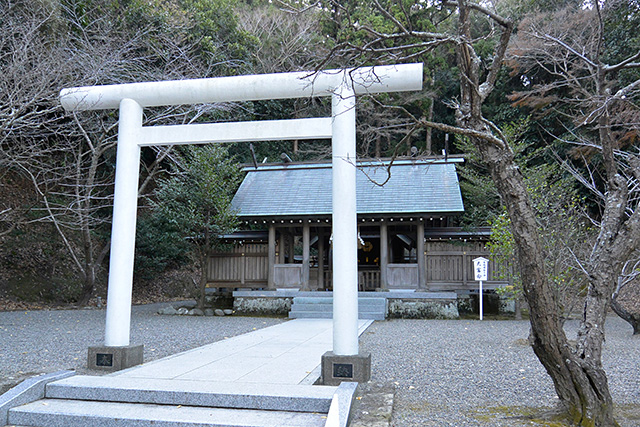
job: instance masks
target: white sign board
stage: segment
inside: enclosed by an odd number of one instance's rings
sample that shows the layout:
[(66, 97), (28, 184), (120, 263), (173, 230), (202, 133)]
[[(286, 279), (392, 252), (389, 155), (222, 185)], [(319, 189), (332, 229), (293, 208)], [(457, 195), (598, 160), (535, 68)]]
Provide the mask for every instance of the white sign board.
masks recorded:
[(489, 260), (482, 257), (480, 257), (473, 260), (474, 266), (474, 271), (475, 281), (488, 281), (488, 268)]
[(489, 260), (482, 257), (480, 257), (473, 260), (474, 266), (474, 272), (475, 280), (479, 282), (479, 317), (481, 321), (483, 318), (483, 281), (488, 281), (488, 266)]

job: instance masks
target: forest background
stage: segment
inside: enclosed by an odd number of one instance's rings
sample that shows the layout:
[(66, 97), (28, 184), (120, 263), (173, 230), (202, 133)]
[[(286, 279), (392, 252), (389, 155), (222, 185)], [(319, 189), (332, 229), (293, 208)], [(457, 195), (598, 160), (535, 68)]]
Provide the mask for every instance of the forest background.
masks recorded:
[[(493, 226), (494, 237), (489, 246), (494, 256), (513, 260), (505, 274), (519, 291), (520, 280), (509, 220), (495, 186), (468, 138), (442, 127), (415, 126), (420, 119), (454, 126), (456, 101), (460, 96), (455, 50), (450, 46), (414, 46), (398, 55), (400, 43), (387, 41), (387, 47), (358, 56), (352, 53), (367, 50), (367, 24), (379, 34), (399, 24), (384, 14), (381, 2), (338, 7), (331, 2), (292, 3), (263, 1), (232, 2), (223, 0), (89, 1), (30, 0), (3, 3), (0, 91), (0, 164), (0, 296), (8, 306), (9, 300), (87, 304), (94, 296), (105, 296), (114, 169), (117, 118), (114, 113), (64, 113), (56, 99), (61, 87), (292, 71), (381, 63), (420, 61), (425, 62), (425, 90), (417, 95), (388, 95), (359, 99), (358, 144), (360, 158), (428, 157), (461, 154), (468, 159), (459, 170), (466, 210), (458, 225), (464, 227)], [(580, 243), (593, 238), (603, 210), (597, 193), (602, 191), (601, 162), (580, 134), (579, 118), (552, 89), (568, 94), (577, 88), (562, 87), (557, 76), (540, 62), (531, 67), (531, 58), (518, 57), (518, 39), (511, 39), (511, 53), (500, 66), (493, 91), (482, 109), (513, 144), (517, 163), (523, 170), (546, 241), (546, 259), (563, 310), (569, 312), (579, 305), (584, 288), (580, 263), (586, 255)], [(240, 180), (227, 166), (218, 178), (225, 182), (192, 200), (190, 207), (174, 187), (203, 160), (249, 164), (253, 159), (279, 162), (284, 152), (296, 161), (327, 160), (330, 148), (324, 141), (292, 142), (200, 148), (209, 154), (194, 156), (199, 149), (144, 148), (136, 254), (135, 292), (138, 297), (185, 296), (195, 291), (204, 252), (187, 243), (188, 237), (232, 230), (236, 224), (227, 205)], [(329, 107), (322, 99), (221, 104), (147, 111), (146, 124), (273, 119), (325, 115)], [(504, 0), (487, 4), (517, 24), (546, 19), (543, 14), (565, 13), (565, 24), (552, 29), (566, 38), (578, 39), (581, 35), (573, 32), (585, 15), (566, 11), (589, 11), (590, 5), (581, 1), (547, 2)], [(607, 55), (619, 59), (637, 53), (638, 38), (631, 29), (638, 18), (637, 2), (611, 2), (606, 9)], [(395, 13), (406, 15), (420, 31), (453, 30), (457, 24), (446, 2), (404, 2), (384, 4)], [(630, 258), (618, 291), (621, 310), (633, 317), (638, 305), (635, 256)], [(477, 16), (471, 20), (475, 48), (487, 63), (499, 37), (486, 17)], [(627, 109), (620, 132), (620, 149), (633, 151), (637, 141), (637, 121), (632, 107)], [(207, 221), (197, 219), (196, 206), (211, 198), (216, 215)], [(622, 82), (633, 82), (638, 72), (632, 68), (614, 76)], [(200, 171), (189, 179), (217, 179)], [(541, 92), (533, 93), (534, 85), (545, 85)]]
[[(425, 90), (420, 94), (360, 99), (358, 145), (361, 158), (466, 154), (467, 162), (459, 169), (466, 211), (459, 224), (464, 227), (494, 226), (494, 238), (489, 247), (496, 257), (512, 258), (512, 268), (504, 272), (517, 286), (519, 278), (508, 218), (494, 184), (467, 140), (444, 129), (414, 126), (419, 119), (451, 125), (455, 124), (453, 103), (460, 95), (454, 49), (449, 46), (415, 47), (409, 54), (383, 58), (391, 49), (355, 59), (335, 56), (335, 52), (367, 42), (362, 29), (367, 22), (389, 31), (395, 24), (377, 8), (353, 2), (350, 10), (317, 1), (302, 5), (264, 1), (235, 2), (222, 0), (92, 1), (33, 0), (4, 2), (1, 21), (0, 151), (0, 299), (85, 304), (98, 294), (104, 297), (108, 257), (117, 118), (113, 113), (65, 114), (56, 99), (61, 87), (292, 71), (381, 63), (425, 61)], [(529, 93), (536, 82), (554, 83), (553, 74), (541, 64), (527, 74), (518, 71), (528, 63), (514, 54), (501, 65), (493, 93), (484, 105), (485, 113), (513, 142), (518, 163), (525, 173), (547, 241), (547, 259), (565, 312), (579, 304), (581, 242), (594, 236), (593, 229), (602, 216), (602, 206), (594, 192), (603, 191), (597, 168), (602, 166), (585, 143), (576, 137), (577, 118), (548, 87), (534, 97)], [(166, 198), (170, 177), (183, 176), (192, 155), (162, 148), (144, 149), (136, 255), (136, 296), (183, 296), (194, 291), (201, 259), (184, 239), (210, 229), (193, 227), (193, 218), (158, 205), (158, 192)], [(147, 124), (272, 119), (315, 116), (326, 113), (329, 107), (320, 99), (207, 105), (147, 112)], [(638, 11), (637, 2), (609, 2), (607, 21), (607, 54), (620, 59), (638, 50), (638, 37), (632, 30)], [(567, 9), (588, 10), (588, 5), (578, 1), (546, 2), (508, 0), (489, 5), (516, 23)], [(328, 159), (329, 149), (327, 142), (300, 142), (254, 144), (256, 159), (279, 162), (284, 152), (296, 161)], [(396, 13), (408, 13), (420, 30), (453, 29), (457, 24), (443, 3), (399, 1)], [(474, 47), (489, 61), (498, 36), (486, 17), (473, 17)], [(211, 230), (231, 230), (235, 224), (224, 206), (239, 180), (227, 172), (228, 186), (217, 190), (220, 216), (210, 219)], [(253, 159), (248, 144), (234, 144), (210, 150), (210, 155), (248, 164)], [(631, 259), (618, 294), (625, 307), (638, 304), (633, 277), (635, 262)], [(628, 123), (621, 130), (621, 148), (630, 149), (637, 143), (637, 123), (627, 110)], [(575, 39), (570, 21), (557, 32)], [(614, 76), (621, 81), (633, 81), (635, 70)], [(585, 17), (573, 15), (574, 25)], [(591, 187), (579, 183), (588, 179)]]

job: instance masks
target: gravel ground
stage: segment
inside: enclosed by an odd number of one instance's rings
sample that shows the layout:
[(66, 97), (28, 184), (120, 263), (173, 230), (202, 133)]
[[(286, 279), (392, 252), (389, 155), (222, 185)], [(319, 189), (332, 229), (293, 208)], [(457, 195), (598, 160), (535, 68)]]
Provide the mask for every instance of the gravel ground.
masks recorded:
[[(361, 337), (361, 351), (372, 353), (372, 382), (395, 387), (396, 391), (392, 425), (397, 426), (471, 426), (514, 427), (551, 424), (535, 423), (520, 417), (552, 408), (557, 401), (551, 381), (527, 344), (529, 325), (527, 321), (421, 320), (390, 320), (373, 324)], [(31, 375), (71, 368), (85, 374), (87, 348), (91, 345), (101, 345), (103, 340), (105, 311), (81, 310), (0, 312), (0, 393)], [(161, 316), (155, 313), (168, 303), (133, 307), (131, 343), (144, 343), (145, 362), (284, 321), (277, 318)], [(614, 400), (618, 406), (618, 417), (622, 427), (640, 427), (640, 336), (632, 336), (632, 328), (613, 314), (607, 321), (603, 360)], [(568, 336), (574, 340), (577, 322), (569, 321), (566, 326)]]
[[(0, 394), (22, 380), (37, 374), (54, 372), (65, 368), (86, 374), (87, 352), (89, 346), (102, 345), (104, 340), (105, 310), (87, 309), (81, 310), (24, 311), (0, 312)], [(237, 316), (219, 317), (168, 316), (156, 314), (159, 308), (165, 307), (173, 303), (160, 303), (133, 307), (131, 323), (131, 344), (144, 344), (144, 359), (148, 361), (160, 358), (264, 327), (281, 323), (285, 319), (269, 318), (257, 318)], [(101, 374), (95, 371), (89, 371), (93, 374)]]
[[(412, 320), (392, 320), (373, 324), (361, 337), (361, 350), (372, 353), (372, 383), (393, 384), (396, 390), (392, 426), (505, 426), (558, 425), (535, 423), (521, 417), (551, 409), (558, 402), (551, 380), (527, 343), (529, 328), (528, 321)], [(603, 352), (603, 363), (608, 374), (610, 389), (617, 406), (618, 420), (623, 427), (640, 427), (640, 336), (632, 336), (632, 328), (616, 316), (610, 315), (606, 325), (606, 341)], [(568, 321), (565, 329), (570, 339), (576, 338), (577, 321)]]

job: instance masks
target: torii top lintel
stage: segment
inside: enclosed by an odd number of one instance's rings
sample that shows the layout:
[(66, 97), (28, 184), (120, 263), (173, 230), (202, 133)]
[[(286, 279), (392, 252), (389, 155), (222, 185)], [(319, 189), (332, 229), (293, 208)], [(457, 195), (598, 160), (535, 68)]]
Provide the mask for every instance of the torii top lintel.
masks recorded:
[(80, 87), (63, 89), (60, 93), (60, 100), (64, 108), (69, 111), (117, 109), (122, 99), (132, 99), (143, 107), (242, 101), (301, 98), (308, 97), (331, 96), (338, 87), (345, 85), (351, 87), (356, 95), (389, 92), (413, 91), (422, 89), (423, 63), (414, 63), (347, 69), (328, 70), (319, 72), (297, 72), (223, 77), (196, 79)]

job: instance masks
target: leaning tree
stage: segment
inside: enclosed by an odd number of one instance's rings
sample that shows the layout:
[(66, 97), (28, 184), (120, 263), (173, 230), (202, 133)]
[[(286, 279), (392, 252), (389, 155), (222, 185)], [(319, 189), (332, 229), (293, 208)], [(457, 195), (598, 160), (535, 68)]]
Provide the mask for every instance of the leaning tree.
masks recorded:
[[(539, 56), (550, 48), (566, 61), (553, 63), (548, 70), (552, 78), (544, 89), (549, 96), (564, 84), (576, 83), (579, 91), (562, 93), (576, 98), (576, 104), (583, 113), (583, 121), (574, 125), (586, 131), (579, 134), (590, 136), (588, 147), (601, 158), (599, 187), (602, 198), (602, 211), (598, 224), (599, 235), (584, 266), (588, 288), (576, 345), (571, 344), (564, 333), (553, 287), (545, 270), (544, 249), (534, 208), (522, 173), (514, 159), (514, 152), (500, 128), (485, 113), (487, 99), (495, 90), (499, 75), (503, 69), (514, 31), (514, 22), (500, 15), (488, 2), (442, 0), (429, 2), (398, 0), (367, 0), (348, 2), (329, 0), (308, 3), (319, 5), (329, 12), (332, 32), (336, 40), (331, 57), (343, 65), (382, 62), (396, 63), (421, 59), (434, 53), (455, 51), (459, 91), (457, 97), (446, 102), (455, 113), (455, 124), (446, 124), (413, 115), (414, 126), (437, 129), (464, 137), (472, 143), (495, 183), (509, 217), (523, 284), (523, 292), (530, 309), (531, 341), (533, 349), (553, 381), (558, 397), (574, 423), (585, 426), (615, 426), (613, 404), (602, 362), (605, 318), (610, 299), (625, 260), (640, 241), (640, 210), (633, 192), (640, 177), (640, 159), (630, 151), (621, 152), (617, 135), (625, 123), (620, 120), (619, 110), (636, 111), (633, 102), (640, 80), (632, 80), (620, 87), (616, 78), (624, 69), (638, 67), (639, 53), (633, 53), (615, 63), (607, 64), (603, 55), (605, 34), (603, 14), (608, 6), (596, 1), (593, 7), (578, 8), (564, 19), (584, 18), (581, 23), (592, 42), (578, 49), (581, 41), (572, 34), (560, 33), (539, 41)], [(535, 85), (535, 77), (527, 76), (522, 82)], [(559, 18), (547, 18), (548, 22), (556, 22)], [(547, 63), (546, 57), (536, 65)], [(519, 33), (530, 30), (521, 27)]]
[[(639, 207), (640, 153), (637, 148), (640, 113), (637, 103), (640, 86), (640, 39), (631, 36), (631, 26), (640, 22), (640, 6), (635, 2), (615, 1), (595, 2), (592, 7), (581, 9), (567, 8), (551, 13), (533, 15), (522, 21), (509, 58), (515, 70), (523, 76), (529, 87), (512, 97), (517, 103), (535, 107), (543, 112), (557, 113), (565, 132), (554, 137), (571, 147), (561, 160), (564, 167), (590, 191), (599, 215), (591, 218), (600, 231), (588, 257), (577, 260), (590, 285), (583, 323), (579, 333), (578, 351), (584, 359), (599, 358), (602, 339), (602, 327), (610, 296), (616, 297), (624, 286), (632, 282), (637, 272), (637, 255), (633, 256), (640, 236), (640, 216)], [(614, 297), (612, 304), (628, 320)]]

